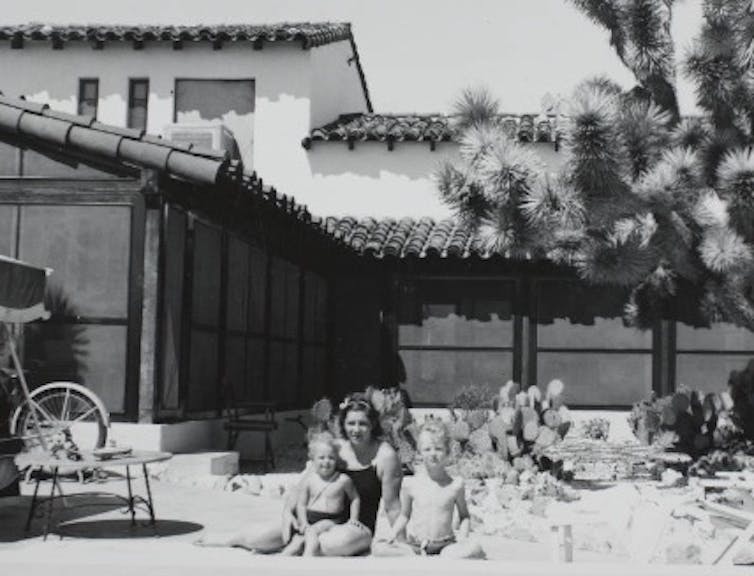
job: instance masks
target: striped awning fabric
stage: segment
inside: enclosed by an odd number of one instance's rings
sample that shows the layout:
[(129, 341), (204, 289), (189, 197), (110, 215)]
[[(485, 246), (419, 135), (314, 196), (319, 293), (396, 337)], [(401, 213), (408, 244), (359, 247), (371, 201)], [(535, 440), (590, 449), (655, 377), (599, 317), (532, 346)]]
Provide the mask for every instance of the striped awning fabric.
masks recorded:
[(52, 270), (39, 268), (11, 258), (0, 256), (0, 322), (28, 322), (49, 317), (44, 305), (44, 296), (47, 276)]

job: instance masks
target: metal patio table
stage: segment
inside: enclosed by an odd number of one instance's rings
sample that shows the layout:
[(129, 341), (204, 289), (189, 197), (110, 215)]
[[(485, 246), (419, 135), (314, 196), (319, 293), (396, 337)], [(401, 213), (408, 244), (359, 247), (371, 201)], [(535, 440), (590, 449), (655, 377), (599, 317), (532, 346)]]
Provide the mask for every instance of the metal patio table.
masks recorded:
[[(50, 495), (46, 497), (39, 497), (39, 488), (44, 475), (36, 473), (35, 485), (25, 527), (28, 533), (35, 511), (44, 504), (48, 504), (44, 527), (44, 539), (46, 539), (49, 531), (55, 499), (78, 495), (106, 495), (116, 497), (124, 502), (131, 517), (131, 525), (136, 526), (136, 507), (144, 507), (149, 515), (149, 524), (155, 526), (154, 505), (147, 468), (148, 464), (165, 461), (173, 457), (169, 452), (146, 451), (134, 451), (126, 455), (105, 459), (95, 458), (91, 452), (82, 452), (82, 460), (74, 461), (56, 458), (46, 453), (20, 455), (17, 459), (19, 465), (28, 466), (39, 472), (48, 471), (52, 476)], [(85, 470), (109, 468), (125, 467), (128, 497), (109, 491), (85, 491), (64, 495), (61, 488), (59, 478), (61, 474), (77, 473)], [(141, 466), (146, 490), (146, 497), (134, 493), (130, 466)]]

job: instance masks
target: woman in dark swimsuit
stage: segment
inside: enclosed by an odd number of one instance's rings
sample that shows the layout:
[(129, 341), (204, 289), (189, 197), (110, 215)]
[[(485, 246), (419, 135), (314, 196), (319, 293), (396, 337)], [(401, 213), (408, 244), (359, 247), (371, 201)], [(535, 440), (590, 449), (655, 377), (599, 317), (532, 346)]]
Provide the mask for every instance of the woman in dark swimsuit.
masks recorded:
[[(335, 526), (320, 536), (321, 552), (327, 556), (352, 556), (368, 552), (372, 543), (380, 501), (382, 501), (388, 521), (392, 525), (400, 513), (399, 495), (402, 478), (400, 462), (394, 449), (386, 442), (380, 439), (381, 431), (378, 414), (363, 394), (353, 394), (341, 404), (338, 419), (341, 434), (340, 445), (340, 456), (343, 462), (343, 472), (351, 477), (361, 501), (359, 521), (351, 521)], [(206, 534), (198, 544), (212, 546), (238, 546), (262, 552), (275, 552), (281, 550), (298, 526), (295, 511), (298, 489), (292, 489), (287, 496), (280, 525), (263, 529), (252, 529), (241, 534), (225, 535)]]
[(349, 556), (363, 553), (369, 550), (374, 534), (379, 506), (381, 499), (390, 525), (398, 518), (400, 511), (399, 493), (402, 479), (400, 463), (395, 450), (387, 443), (380, 439), (381, 431), (377, 412), (363, 394), (356, 394), (351, 396), (341, 405), (338, 420), (342, 437), (340, 455), (344, 465), (343, 472), (352, 479), (361, 500), (359, 523), (350, 522), (335, 527), (320, 539), (322, 551), (327, 556)]

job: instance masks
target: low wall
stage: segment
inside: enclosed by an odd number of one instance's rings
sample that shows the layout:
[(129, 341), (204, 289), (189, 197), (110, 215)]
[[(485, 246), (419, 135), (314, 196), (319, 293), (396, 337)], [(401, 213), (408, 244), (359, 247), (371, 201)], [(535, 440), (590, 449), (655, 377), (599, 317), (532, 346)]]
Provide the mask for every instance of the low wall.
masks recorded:
[[(166, 424), (112, 423), (107, 439), (114, 440), (120, 445), (126, 445), (138, 450), (159, 450), (179, 454), (227, 449), (227, 434), (223, 428), (224, 419), (208, 419)], [(307, 411), (287, 411), (277, 413), (278, 430), (271, 434), (273, 449), (278, 450), (303, 441), (305, 432), (298, 423), (287, 420)], [(241, 433), (234, 449), (239, 452), (242, 460), (261, 456), (264, 448), (264, 435), (257, 433)]]

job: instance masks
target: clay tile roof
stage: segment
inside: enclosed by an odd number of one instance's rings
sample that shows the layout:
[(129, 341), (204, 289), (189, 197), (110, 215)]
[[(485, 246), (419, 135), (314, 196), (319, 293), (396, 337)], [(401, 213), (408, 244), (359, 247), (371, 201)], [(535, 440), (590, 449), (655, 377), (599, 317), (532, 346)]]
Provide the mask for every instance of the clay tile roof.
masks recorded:
[[(301, 144), (308, 149), (314, 141), (345, 141), (349, 142), (370, 141), (386, 142), (390, 144), (394, 142), (409, 141), (418, 142), (427, 141), (431, 143), (453, 141), (457, 141), (458, 133), (454, 128), (452, 116), (440, 114), (394, 114), (354, 113), (341, 115), (334, 121), (320, 127), (314, 128)], [(557, 116), (551, 115), (521, 114), (523, 115), (501, 115), (500, 121), (505, 131), (511, 136), (522, 142), (557, 142), (561, 136)]]
[[(325, 224), (328, 232), (345, 243), (358, 253), (378, 258), (473, 258), (488, 259), (499, 254), (488, 243), (478, 236), (470, 232), (455, 219), (405, 218), (398, 220), (388, 218), (380, 220), (373, 218), (358, 219), (350, 217), (327, 217)], [(515, 254), (506, 254), (506, 257), (525, 260), (531, 259), (531, 254)]]
[(65, 42), (77, 41), (106, 42), (128, 41), (132, 42), (155, 41), (186, 42), (249, 42), (254, 43), (277, 42), (298, 42), (306, 49), (344, 40), (352, 40), (352, 33), (349, 23), (328, 22), (305, 22), (301, 23), (283, 23), (258, 25), (244, 24), (197, 25), (185, 26), (161, 25), (56, 25), (33, 23), (18, 25), (0, 26), (0, 40), (9, 40), (20, 46), (25, 41), (42, 41)]
[(73, 115), (52, 110), (48, 105), (4, 96), (0, 91), (0, 135), (22, 138), (98, 160), (111, 161), (122, 165), (153, 169), (172, 177), (203, 185), (234, 184), (241, 195), (241, 201), (253, 201), (285, 217), (289, 222), (309, 229), (330, 244), (338, 245), (352, 251), (349, 245), (339, 239), (350, 232), (349, 227), (358, 223), (345, 221), (340, 236), (329, 233), (324, 220), (313, 218), (305, 206), (297, 203), (294, 198), (278, 194), (275, 189), (265, 185), (255, 173), (244, 173), (242, 163), (230, 159), (227, 153), (195, 147), (191, 144), (177, 143), (146, 134), (142, 131), (126, 129), (97, 122), (91, 117)]
[(231, 168), (230, 158), (225, 152), (196, 150), (190, 145), (181, 144), (147, 135), (140, 131), (124, 129), (96, 122), (91, 117), (73, 115), (52, 110), (46, 105), (0, 95), (0, 132), (15, 134), (102, 159), (121, 162), (164, 172), (183, 179), (205, 184), (213, 184)]

